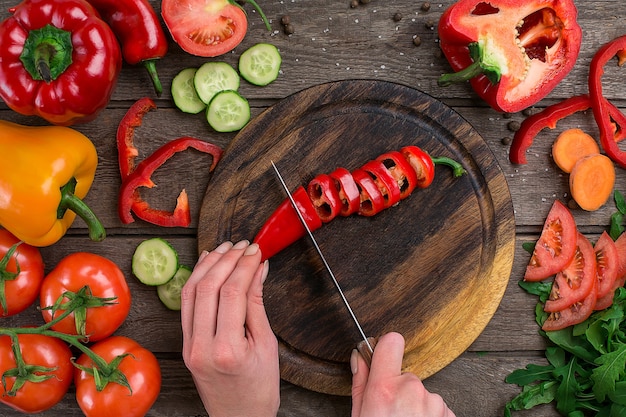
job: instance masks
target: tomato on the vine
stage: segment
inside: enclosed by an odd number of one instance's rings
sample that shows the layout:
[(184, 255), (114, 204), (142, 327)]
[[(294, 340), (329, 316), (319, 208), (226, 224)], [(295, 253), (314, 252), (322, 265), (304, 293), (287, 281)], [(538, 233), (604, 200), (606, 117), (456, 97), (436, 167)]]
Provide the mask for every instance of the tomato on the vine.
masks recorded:
[(576, 248), (574, 257), (567, 267), (557, 273), (555, 280), (554, 280), (549, 298), (545, 303), (544, 310), (548, 312), (556, 312), (565, 309), (586, 298), (596, 284), (597, 280), (596, 255), (594, 248), (591, 243), (583, 234), (578, 232)]
[[(93, 375), (83, 369), (75, 369), (74, 381), (76, 388), (76, 400), (86, 417), (104, 417), (113, 416), (140, 417), (144, 416), (156, 400), (159, 394), (161, 386), (161, 371), (156, 357), (149, 351), (130, 338), (119, 336), (112, 336), (93, 345), (91, 349), (109, 364), (118, 356), (125, 355), (119, 364), (117, 369), (125, 375), (129, 388), (115, 382), (109, 382), (101, 391), (97, 391), (96, 382)], [(82, 354), (76, 362), (80, 366), (88, 369), (94, 366), (88, 355)]]
[(549, 212), (545, 222), (539, 239), (536, 244), (524, 277), (524, 281), (540, 281), (554, 275), (565, 268), (571, 261), (575, 253), (578, 232), (573, 215), (559, 200), (555, 200)]
[[(78, 335), (76, 317), (82, 317), (82, 313), (76, 314), (80, 310), (85, 310), (84, 332), (79, 333), (88, 337), (90, 341), (98, 341), (113, 334), (124, 321), (129, 314), (131, 302), (131, 294), (124, 275), (120, 269), (113, 261), (96, 254), (84, 252), (77, 252), (64, 257), (44, 279), (41, 289), (40, 303), (44, 320), (48, 322), (62, 314), (68, 307), (67, 303), (71, 302), (70, 297), (76, 299), (85, 285), (89, 287), (84, 295), (91, 296), (79, 310), (73, 312), (53, 326), (54, 330), (73, 335)], [(54, 305), (66, 291), (71, 293), (63, 297), (63, 301), (54, 312), (49, 307)], [(100, 303), (93, 297), (103, 299)]]
[(3, 375), (3, 384), (0, 384), (0, 402), (5, 404), (21, 412), (28, 413), (38, 413), (50, 408), (59, 402), (67, 392), (72, 380), (74, 368), (71, 362), (72, 352), (64, 342), (57, 338), (36, 334), (21, 334), (17, 336), (20, 350), (24, 361), (26, 365), (43, 367), (42, 369), (34, 371), (35, 378), (46, 375), (50, 377), (38, 382), (26, 380), (14, 395), (7, 394), (13, 389), (17, 376), (7, 376), (6, 372), (16, 368), (16, 362), (12, 347), (11, 337), (7, 335), (0, 336), (0, 375)]
[[(194, 55), (206, 57), (214, 57), (222, 55), (230, 51), (240, 44), (246, 34), (248, 26), (247, 16), (241, 5), (233, 0), (163, 0), (161, 4), (161, 12), (163, 19), (175, 42), (185, 51)], [(252, 4), (259, 12), (269, 29), (267, 20), (258, 5), (252, 0), (245, 0)]]
[[(20, 243), (19, 239), (5, 229), (0, 229), (0, 317), (11, 316), (24, 310), (34, 303), (38, 295), (44, 275), (44, 264), (39, 249), (25, 243)], [(13, 253), (9, 255), (12, 247), (18, 244)]]

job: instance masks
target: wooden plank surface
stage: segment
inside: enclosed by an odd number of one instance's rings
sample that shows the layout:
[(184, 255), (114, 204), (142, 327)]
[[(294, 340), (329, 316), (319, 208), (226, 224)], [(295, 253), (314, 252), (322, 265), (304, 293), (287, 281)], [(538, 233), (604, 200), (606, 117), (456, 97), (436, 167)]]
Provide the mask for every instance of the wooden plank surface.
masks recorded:
[[(531, 149), (527, 166), (513, 166), (508, 161), (508, 147), (501, 139), (512, 135), (509, 122), (523, 120), (525, 114), (504, 115), (494, 111), (479, 100), (467, 84), (442, 89), (435, 84), (439, 75), (450, 68), (438, 49), (436, 27), (438, 18), (452, 0), (433, 2), (428, 12), (422, 11), (420, 2), (405, 0), (375, 0), (351, 9), (349, 0), (271, 0), (261, 4), (273, 27), (268, 33), (256, 12), (246, 5), (250, 23), (249, 34), (235, 51), (217, 59), (236, 65), (239, 54), (254, 43), (264, 41), (277, 45), (284, 59), (279, 79), (268, 87), (256, 87), (243, 82), (240, 91), (250, 101), (254, 117), (283, 98), (298, 91), (324, 82), (351, 79), (367, 79), (391, 81), (422, 90), (452, 107), (480, 132), (503, 170), (511, 192), (516, 224), (516, 242), (512, 273), (501, 304), (482, 334), (459, 358), (424, 382), (428, 388), (441, 394), (458, 416), (492, 417), (502, 415), (504, 404), (520, 390), (503, 382), (508, 373), (531, 362), (542, 363), (543, 340), (538, 334), (533, 315), (535, 300), (521, 291), (517, 283), (529, 258), (520, 245), (536, 239), (544, 219), (555, 197), (568, 201), (567, 179), (550, 160), (550, 146), (558, 131), (575, 126), (593, 133), (598, 132), (590, 112), (584, 112), (561, 122), (555, 130), (540, 133)], [(153, 290), (140, 285), (130, 272), (130, 256), (138, 243), (149, 236), (167, 237), (180, 253), (182, 262), (193, 265), (199, 249), (196, 238), (201, 201), (209, 181), (206, 171), (209, 161), (197, 152), (178, 154), (153, 177), (158, 187), (144, 194), (155, 207), (170, 209), (183, 186), (189, 193), (193, 220), (190, 228), (164, 229), (138, 221), (124, 226), (117, 217), (117, 193), (120, 185), (114, 136), (119, 122), (130, 105), (141, 96), (153, 96), (160, 108), (149, 113), (137, 131), (136, 142), (142, 158), (167, 140), (190, 134), (226, 147), (236, 135), (212, 132), (201, 115), (185, 115), (174, 108), (169, 90), (173, 76), (183, 68), (202, 65), (208, 59), (186, 55), (171, 41), (169, 54), (157, 64), (165, 90), (162, 98), (156, 99), (144, 68), (125, 65), (110, 103), (94, 122), (75, 127), (93, 140), (100, 154), (96, 179), (86, 199), (104, 223), (109, 237), (102, 243), (89, 243), (84, 223), (78, 219), (62, 241), (42, 250), (48, 272), (65, 255), (81, 249), (105, 255), (119, 264), (127, 275), (134, 299), (129, 318), (118, 333), (132, 337), (157, 354), (164, 371), (163, 391), (148, 416), (206, 416), (180, 355), (182, 341), (178, 314), (164, 309)], [(575, 1), (584, 35), (581, 53), (573, 70), (548, 97), (534, 107), (540, 108), (564, 98), (586, 92), (589, 60), (600, 45), (626, 32), (626, 3), (620, 0)], [(350, 398), (319, 394), (283, 381), (280, 416), (350, 416)], [(606, 227), (614, 208), (610, 203), (594, 213), (575, 211), (576, 222), (593, 241)], [(624, 69), (609, 64), (604, 79), (604, 92), (622, 111), (626, 106), (626, 92), (623, 88)], [(58, 405), (41, 416), (82, 416), (71, 393)], [(34, 307), (16, 317), (2, 320), (1, 326), (35, 324), (41, 322), (38, 311)], [(0, 118), (30, 125), (44, 124), (41, 120), (16, 114), (0, 102)], [(519, 416), (550, 417), (559, 415), (549, 406), (515, 414)], [(296, 31), (291, 35), (285, 35), (279, 22), (282, 15), (289, 15)], [(5, 19), (16, 2), (1, 0), (0, 18)], [(626, 193), (626, 172), (617, 170), (617, 188)], [(21, 415), (0, 404), (0, 415), (10, 417)], [(392, 18), (397, 12), (403, 16), (399, 22)], [(418, 47), (413, 43), (416, 35), (422, 40)], [(152, 4), (160, 11), (160, 2), (153, 0)]]

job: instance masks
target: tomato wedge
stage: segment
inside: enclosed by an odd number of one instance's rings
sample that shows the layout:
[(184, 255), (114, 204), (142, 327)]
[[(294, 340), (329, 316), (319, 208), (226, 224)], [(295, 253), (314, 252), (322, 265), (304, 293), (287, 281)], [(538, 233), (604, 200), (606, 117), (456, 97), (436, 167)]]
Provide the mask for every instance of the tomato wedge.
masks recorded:
[(571, 261), (574, 256), (576, 250), (577, 238), (578, 233), (573, 215), (559, 200), (555, 200), (549, 212), (543, 227), (542, 233), (536, 244), (524, 277), (524, 281), (541, 281), (557, 273), (565, 268)]
[(603, 296), (598, 296), (595, 308), (597, 310), (604, 310), (612, 305), (615, 292), (617, 288), (624, 286), (626, 279), (626, 234), (622, 233), (615, 242), (614, 241), (617, 254), (617, 263), (618, 265), (615, 279), (611, 290)]
[(563, 270), (557, 273), (556, 277), (553, 283), (550, 295), (544, 306), (544, 310), (548, 312), (557, 312), (584, 300), (589, 294), (597, 282), (596, 254), (592, 245), (586, 237), (582, 234), (578, 232), (575, 254), (569, 265)]
[(612, 294), (619, 267), (618, 253), (615, 243), (605, 230), (596, 243), (595, 247), (598, 287), (597, 297), (601, 298), (610, 293)]
[[(161, 4), (161, 14), (166, 26), (175, 42), (185, 51), (196, 56), (213, 57), (222, 55), (230, 51), (240, 44), (246, 34), (248, 26), (247, 17), (243, 8), (235, 0), (163, 0)], [(245, 0), (252, 4), (260, 14), (269, 30), (270, 26), (265, 16), (257, 4), (252, 0)]]
[(571, 306), (567, 307), (560, 311), (551, 313), (550, 314), (542, 326), (543, 331), (551, 331), (560, 330), (569, 326), (581, 323), (589, 317), (594, 310), (597, 298), (597, 287), (594, 279), (594, 284), (590, 292), (584, 300), (575, 303)]

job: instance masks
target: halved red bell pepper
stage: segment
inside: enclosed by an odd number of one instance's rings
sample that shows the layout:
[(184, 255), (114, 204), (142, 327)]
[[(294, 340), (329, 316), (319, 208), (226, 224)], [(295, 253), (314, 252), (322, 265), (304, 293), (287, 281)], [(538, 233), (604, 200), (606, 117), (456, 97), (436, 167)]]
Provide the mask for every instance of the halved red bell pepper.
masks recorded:
[[(610, 60), (617, 55), (618, 59), (618, 65), (622, 66), (626, 60), (626, 34), (607, 43), (600, 48), (594, 56), (590, 64), (589, 81), (589, 86), (591, 105), (595, 119), (599, 129), (600, 135), (600, 142), (605, 152), (612, 160), (623, 168), (626, 168), (626, 152), (620, 149), (614, 135), (614, 131), (626, 128), (626, 124), (620, 124), (620, 122), (615, 120), (615, 116), (611, 112), (611, 108), (607, 99), (603, 96), (602, 79), (605, 64)], [(617, 129), (613, 123), (615, 121), (618, 125)]]
[[(307, 233), (289, 199), (285, 199), (277, 209), (272, 214), (267, 221), (262, 227), (254, 239), (254, 242), (258, 243), (261, 249), (263, 260), (269, 259), (276, 254), (301, 238)], [(299, 186), (292, 194), (294, 200), (307, 225), (311, 231), (317, 230), (323, 225), (315, 207), (309, 198), (306, 190), (303, 186)]]
[(440, 48), (456, 73), (443, 75), (438, 82), (443, 86), (456, 82), (469, 80), (475, 92), (496, 110), (506, 112), (517, 112), (534, 104), (546, 96), (569, 72), (575, 64), (581, 46), (582, 32), (577, 22), (577, 10), (572, 0), (531, 0), (527, 1), (511, 0), (460, 0), (445, 11), (439, 21)]

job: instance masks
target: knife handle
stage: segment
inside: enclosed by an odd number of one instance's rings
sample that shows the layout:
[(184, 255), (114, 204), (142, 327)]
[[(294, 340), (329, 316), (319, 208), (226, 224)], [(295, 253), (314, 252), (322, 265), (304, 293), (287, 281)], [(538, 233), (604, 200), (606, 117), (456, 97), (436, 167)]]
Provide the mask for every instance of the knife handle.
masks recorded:
[[(368, 367), (371, 367), (371, 363), (373, 352), (369, 348), (365, 341), (363, 340), (357, 344), (357, 349), (366, 362)], [(378, 339), (373, 337), (368, 337), (367, 339), (372, 349), (375, 349)]]

